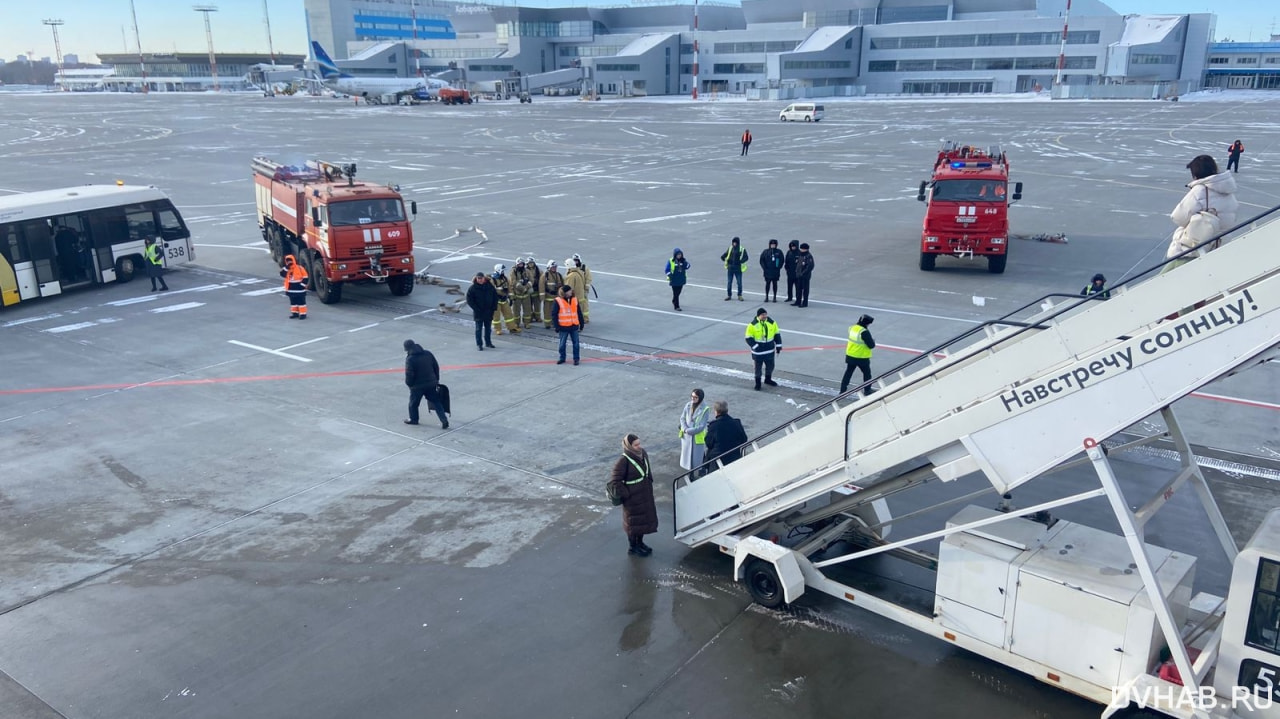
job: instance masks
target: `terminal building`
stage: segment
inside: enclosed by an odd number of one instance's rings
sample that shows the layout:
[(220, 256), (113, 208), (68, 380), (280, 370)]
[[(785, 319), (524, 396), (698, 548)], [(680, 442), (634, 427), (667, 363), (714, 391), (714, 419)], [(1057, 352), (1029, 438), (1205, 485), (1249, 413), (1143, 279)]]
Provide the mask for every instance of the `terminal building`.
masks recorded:
[[(221, 90), (240, 90), (253, 89), (248, 75), (258, 66), (271, 64), (272, 58), (268, 53), (215, 53), (217, 78), (208, 53), (145, 53), (140, 57), (138, 53), (98, 53), (99, 62), (112, 66), (113, 72), (99, 79), (101, 89), (112, 91), (140, 91), (145, 87), (150, 92), (202, 91), (217, 88)], [(299, 66), (307, 59), (302, 55), (277, 54), (273, 57), (277, 66)]]
[(1280, 40), (1274, 35), (1271, 42), (1212, 43), (1209, 48), (1205, 86), (1228, 89), (1257, 89), (1280, 90)]
[[(699, 5), (696, 34), (693, 3), (605, 8), (567, 7), (549, 9), (426, 0), (305, 0), (308, 33), (352, 74), (433, 74), (451, 70), (472, 85), (583, 67), (592, 90), (606, 95), (685, 95), (694, 91), (695, 41), (697, 45), (697, 89), (700, 94), (725, 93), (775, 99), (870, 94), (974, 94), (1020, 92), (1059, 85), (1077, 88), (1130, 85), (1128, 96), (1167, 96), (1198, 89), (1204, 81), (1215, 19), (1213, 14), (1121, 15), (1099, 0), (1073, 0), (1068, 19), (1065, 0), (742, 0), (741, 6)], [(1091, 96), (1126, 96), (1126, 92), (1093, 90)]]

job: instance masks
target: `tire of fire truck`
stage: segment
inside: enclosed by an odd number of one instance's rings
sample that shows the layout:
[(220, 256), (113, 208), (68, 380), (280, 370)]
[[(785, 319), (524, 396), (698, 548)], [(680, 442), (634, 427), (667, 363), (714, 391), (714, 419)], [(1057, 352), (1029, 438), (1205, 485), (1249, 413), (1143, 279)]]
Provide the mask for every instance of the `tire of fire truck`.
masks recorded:
[(318, 255), (313, 254), (309, 272), (313, 287), (318, 297), (323, 304), (334, 304), (341, 301), (342, 289), (342, 283), (331, 282), (324, 274), (322, 264)]
[(414, 279), (413, 275), (399, 275), (388, 278), (387, 283), (392, 295), (397, 296), (406, 296), (412, 293), (414, 286)]
[(132, 280), (140, 260), (137, 256), (130, 255), (118, 258), (115, 264), (116, 276), (117, 283), (125, 283)]
[(934, 271), (936, 262), (936, 255), (931, 253), (921, 252), (919, 262), (919, 266), (922, 271)]
[(749, 592), (754, 601), (767, 608), (776, 609), (786, 604), (782, 584), (776, 571), (770, 563), (758, 558), (753, 558), (745, 565), (744, 578)]
[(1007, 255), (992, 255), (988, 257), (988, 272), (994, 274), (1002, 274), (1005, 270), (1007, 259)]

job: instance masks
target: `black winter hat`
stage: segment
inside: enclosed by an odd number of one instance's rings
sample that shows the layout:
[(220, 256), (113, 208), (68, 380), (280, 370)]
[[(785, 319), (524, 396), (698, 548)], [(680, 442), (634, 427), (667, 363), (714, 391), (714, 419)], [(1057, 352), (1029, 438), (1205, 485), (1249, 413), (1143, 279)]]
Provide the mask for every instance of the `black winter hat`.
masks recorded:
[(759, 308), (756, 313), (756, 317), (767, 314), (767, 310), (764, 308)]
[(868, 327), (874, 322), (874, 318), (866, 314), (862, 314), (858, 319), (857, 324), (864, 327)]
[(798, 248), (799, 244), (798, 241), (793, 240), (789, 242), (788, 246), (791, 250), (792, 249)]
[(1098, 273), (1093, 276), (1092, 281), (1095, 282), (1100, 281), (1105, 282), (1106, 280), (1105, 275)]
[(777, 245), (778, 244), (778, 240), (774, 239), (770, 239), (768, 243), (768, 245), (772, 247)]
[(416, 345), (415, 341), (410, 339), (406, 339), (403, 343), (404, 350), (408, 351), (413, 349)]
[(800, 249), (804, 250), (808, 250), (809, 248), (809, 244), (807, 243), (801, 243), (799, 247)]

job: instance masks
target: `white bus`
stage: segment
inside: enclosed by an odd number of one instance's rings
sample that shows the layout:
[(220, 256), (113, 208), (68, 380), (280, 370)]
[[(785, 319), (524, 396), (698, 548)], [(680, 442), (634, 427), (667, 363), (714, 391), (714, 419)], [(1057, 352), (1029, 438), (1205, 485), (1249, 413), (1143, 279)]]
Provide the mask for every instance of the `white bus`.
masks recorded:
[(145, 273), (143, 254), (145, 238), (155, 238), (163, 249), (164, 266), (170, 267), (195, 260), (189, 232), (180, 214), (163, 192), (153, 187), (117, 185), (88, 185), (0, 197), (0, 307), (58, 294), (67, 289), (116, 282), (128, 282), (136, 274)]

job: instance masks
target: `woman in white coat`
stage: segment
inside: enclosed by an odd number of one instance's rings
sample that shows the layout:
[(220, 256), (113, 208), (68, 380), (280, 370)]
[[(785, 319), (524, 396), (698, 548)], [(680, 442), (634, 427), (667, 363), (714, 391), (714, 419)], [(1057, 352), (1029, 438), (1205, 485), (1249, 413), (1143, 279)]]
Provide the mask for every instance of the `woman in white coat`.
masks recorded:
[(707, 427), (711, 418), (710, 408), (704, 401), (705, 394), (701, 388), (692, 389), (691, 400), (685, 406), (680, 417), (680, 429), (681, 449), (680, 466), (687, 470), (696, 469), (705, 462), (705, 440)]
[[(1231, 172), (1219, 172), (1215, 159), (1207, 155), (1201, 155), (1194, 158), (1187, 166), (1194, 178), (1187, 185), (1188, 191), (1172, 212), (1170, 216), (1176, 227), (1165, 257), (1169, 260), (1209, 238), (1195, 238), (1188, 228), (1196, 214), (1206, 211), (1216, 215), (1219, 231), (1226, 230), (1235, 225), (1239, 204), (1235, 196), (1237, 185)], [(1165, 271), (1193, 259), (1196, 255), (1189, 255), (1181, 260), (1167, 266)]]

